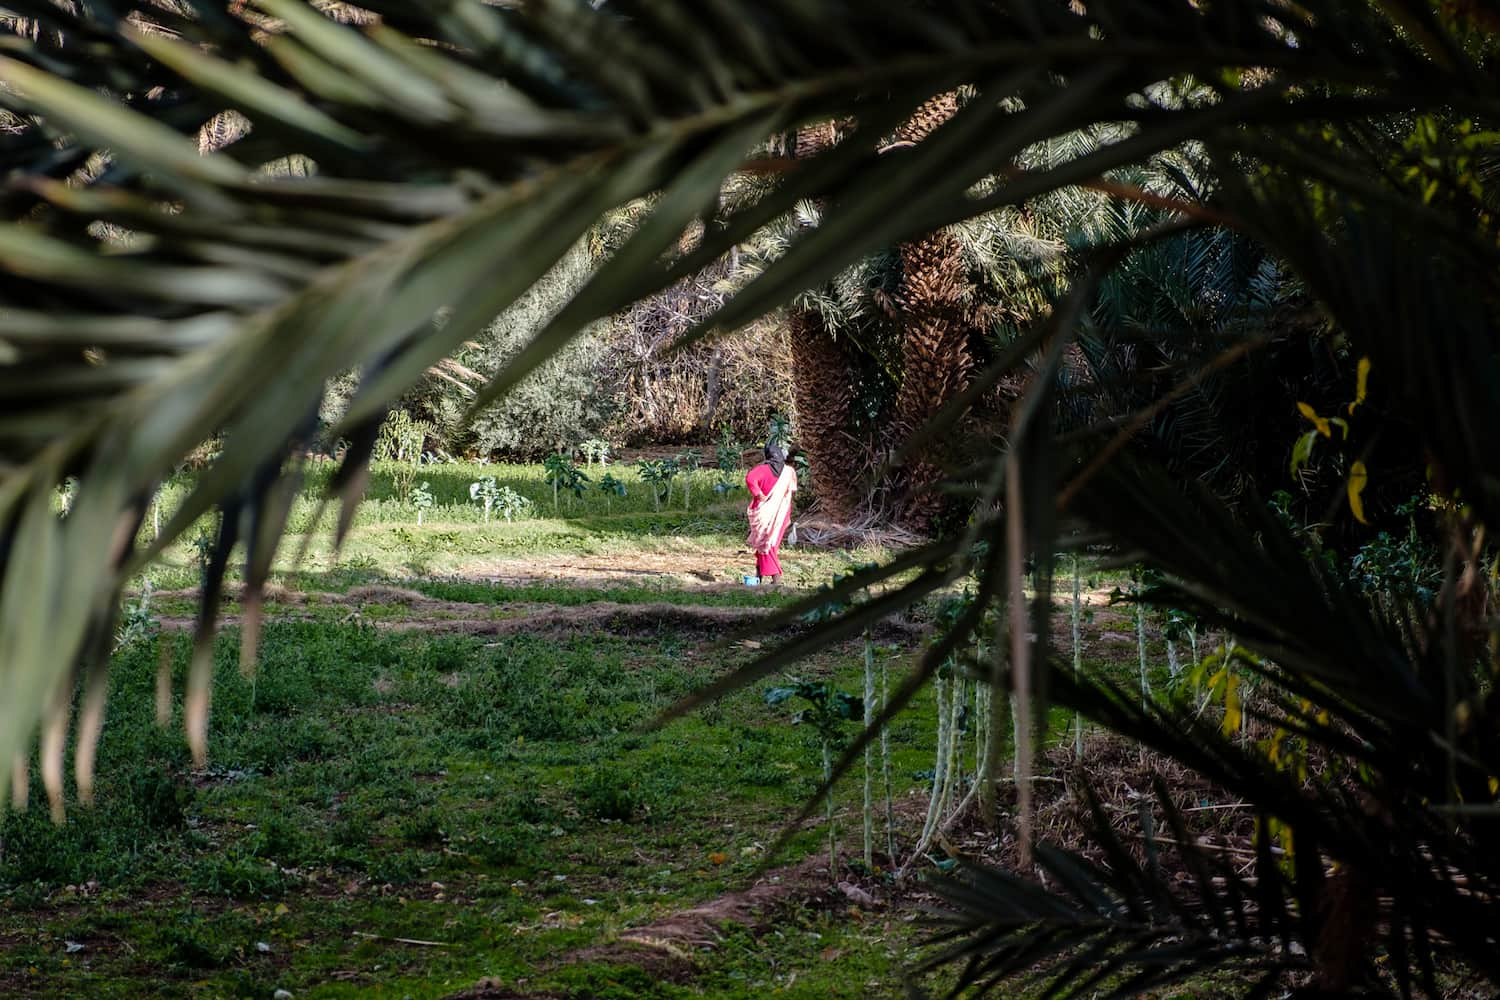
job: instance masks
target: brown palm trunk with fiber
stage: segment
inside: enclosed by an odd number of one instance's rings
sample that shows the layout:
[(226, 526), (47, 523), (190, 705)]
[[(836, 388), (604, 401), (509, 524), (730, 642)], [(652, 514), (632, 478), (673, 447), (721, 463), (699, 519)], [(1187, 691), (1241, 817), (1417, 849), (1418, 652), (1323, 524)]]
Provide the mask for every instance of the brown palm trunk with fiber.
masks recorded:
[[(791, 307), (787, 319), (792, 361), (792, 383), (798, 445), (807, 455), (812, 490), (823, 514), (835, 521), (846, 523), (861, 503), (866, 451), (851, 437), (851, 409), (854, 398), (853, 365), (844, 348), (830, 333), (818, 311)], [(836, 126), (831, 122), (801, 128), (795, 138), (794, 155), (799, 158), (815, 156), (831, 147), (836, 140)]]
[(859, 505), (864, 474), (863, 450), (849, 433), (853, 389), (850, 360), (842, 347), (829, 333), (819, 312), (797, 308), (788, 315), (798, 442), (807, 455), (812, 487), (824, 515), (837, 522), (847, 522)]
[[(962, 248), (955, 237), (943, 230), (902, 245), (899, 249), (902, 277), (895, 301), (903, 324), (902, 345), (903, 372), (888, 443), (897, 448), (967, 386), (975, 364), (969, 346), (970, 326), (966, 298), (968, 279)], [(908, 459), (905, 468), (903, 523), (924, 532), (945, 507), (945, 498), (934, 489), (943, 477), (937, 462), (924, 459)], [(957, 111), (957, 95), (945, 93), (924, 104), (896, 134), (897, 143), (921, 142)], [(923, 449), (927, 454), (942, 459), (942, 450)]]

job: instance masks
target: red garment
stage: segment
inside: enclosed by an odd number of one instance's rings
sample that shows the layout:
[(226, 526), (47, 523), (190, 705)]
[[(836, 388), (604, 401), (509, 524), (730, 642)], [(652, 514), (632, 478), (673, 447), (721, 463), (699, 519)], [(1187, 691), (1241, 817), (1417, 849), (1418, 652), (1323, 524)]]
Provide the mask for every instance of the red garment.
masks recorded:
[(750, 509), (755, 509), (776, 484), (778, 476), (769, 463), (764, 462), (749, 470), (746, 476), (746, 484), (751, 496)]
[[(750, 470), (746, 476), (746, 484), (751, 497), (749, 508), (752, 511), (759, 507), (760, 503), (777, 483), (778, 476), (769, 463), (761, 463)], [(784, 526), (775, 544), (768, 552), (756, 552), (757, 575), (761, 577), (778, 577), (783, 573), (779, 561), (779, 546), (785, 535), (786, 527)]]

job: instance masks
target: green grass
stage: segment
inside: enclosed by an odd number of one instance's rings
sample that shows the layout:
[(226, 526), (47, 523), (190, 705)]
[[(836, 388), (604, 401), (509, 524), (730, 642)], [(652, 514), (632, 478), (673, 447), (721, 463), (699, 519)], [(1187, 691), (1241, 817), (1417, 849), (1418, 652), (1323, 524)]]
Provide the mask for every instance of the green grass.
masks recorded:
[[(679, 590), (687, 583), (732, 588), (754, 568), (754, 557), (744, 550), (744, 492), (718, 497), (709, 486), (719, 473), (699, 470), (692, 509), (683, 510), (680, 488), (668, 506), (657, 512), (633, 468), (610, 466), (609, 472), (628, 483), (629, 495), (611, 500), (596, 492), (552, 512), (550, 491), (540, 466), (449, 464), (418, 467), (416, 482), (429, 481), (437, 505), (416, 525), (416, 509), (398, 498), (391, 463), (378, 463), (350, 533), (338, 552), (331, 541), (335, 507), (329, 506), (317, 525), (314, 517), (331, 465), (314, 464), (306, 491), (293, 503), (288, 536), (277, 559), (273, 581), (297, 589), (343, 591), (365, 583), (456, 578), (469, 580), (537, 574), (571, 557), (610, 562), (636, 570), (640, 580), (628, 581), (623, 570), (609, 584), (611, 590)], [(187, 528), (146, 574), (159, 590), (194, 587), (212, 523), (206, 516)], [(873, 547), (846, 552), (790, 550), (785, 583), (796, 588), (813, 588), (852, 565), (880, 558), (885, 550)], [(468, 485), (483, 475), (491, 475), (534, 501), (533, 514), (507, 523), (496, 515), (483, 523), (481, 508), (468, 500)], [(182, 476), (165, 486), (160, 497), (163, 526), (191, 486), (191, 476)], [(153, 536), (150, 515), (140, 531), (143, 543)], [(574, 580), (586, 590), (599, 589), (600, 583)], [(691, 566), (692, 579), (681, 578)]]
[[(517, 637), (497, 647), (469, 637), (404, 637), (348, 623), (271, 624), (255, 679), (240, 676), (233, 633), (219, 640), (209, 769), (191, 770), (176, 725), (160, 731), (151, 720), (158, 640), (139, 642), (117, 657), (101, 763), (101, 801), (55, 829), (38, 806), (3, 824), (0, 986), (70, 995), (139, 996), (148, 971), (153, 995), (267, 995), (275, 987), (313, 996), (444, 996), (483, 976), (524, 977), (542, 993), (587, 996), (630, 971), (557, 964), (568, 952), (610, 940), (620, 929), (713, 897), (747, 881), (779, 826), (815, 786), (817, 761), (807, 733), (749, 689), (657, 731), (645, 727), (680, 697), (730, 664), (702, 638), (673, 635)], [(740, 936), (710, 957), (701, 983), (624, 996), (759, 996), (805, 958), (804, 983), (833, 996), (867, 995), (818, 960), (814, 939)], [(911, 938), (901, 924), (853, 949), (872, 975), (887, 980)], [(909, 723), (897, 728), (897, 767), (904, 791), (916, 789), (931, 733)], [(854, 688), (858, 659), (852, 654), (825, 658), (808, 669)], [(856, 931), (811, 911), (794, 919), (843, 941)], [(839, 796), (845, 839), (857, 837), (852, 787)], [(791, 858), (822, 850), (820, 831), (810, 829), (793, 840)], [(186, 638), (167, 636), (179, 687), (187, 658)], [(436, 940), (448, 947), (399, 946), (381, 938)]]
[[(154, 681), (163, 644), (180, 692), (189, 652), (183, 633), (136, 641), (115, 657), (97, 806), (54, 828), (35, 789), (32, 810), (0, 820), (0, 995), (268, 997), (278, 988), (300, 997), (445, 997), (487, 976), (539, 997), (895, 997), (921, 934), (907, 909), (852, 914), (795, 905), (758, 931), (731, 928), (685, 980), (578, 956), (632, 928), (748, 885), (766, 859), (765, 849), (818, 786), (819, 754), (811, 727), (791, 725), (794, 707), (764, 705), (765, 681), (657, 729), (650, 725), (684, 696), (752, 654), (709, 626), (467, 635), (459, 625), (611, 603), (773, 609), (800, 598), (841, 570), (886, 556), (884, 550), (786, 552), (787, 589), (764, 590), (737, 585), (752, 563), (743, 550), (743, 502), (698, 489), (692, 510), (655, 508), (631, 469), (610, 469), (632, 492), (610, 503), (595, 493), (554, 515), (540, 466), (452, 465), (420, 468), (439, 503), (422, 524), (397, 495), (396, 468), (377, 465), (367, 500), (340, 552), (312, 524), (315, 496), (301, 496), (271, 582), (295, 594), (272, 593), (259, 672), (241, 676), (234, 629), (218, 638), (209, 767), (192, 768), (181, 735), (180, 704), (166, 729), (154, 724)], [(893, 776), (920, 815), (933, 762), (935, 713), (927, 693), (892, 726)], [(157, 591), (197, 585), (203, 520), (167, 550), (148, 576)], [(467, 484), (485, 474), (533, 499), (536, 516), (483, 523)], [(798, 675), (860, 690), (861, 650), (851, 645), (800, 665)], [(846, 856), (857, 853), (859, 785), (850, 781), (835, 797)], [(815, 822), (797, 831), (780, 863), (824, 855), (825, 832)], [(165, 619), (191, 620), (194, 595), (155, 595), (150, 608)], [(882, 648), (897, 684), (918, 653), (914, 642)], [(1134, 645), (1116, 643), (1095, 652), (1133, 678)], [(163, 491), (164, 515), (183, 498), (186, 478)], [(328, 466), (313, 467), (310, 491), (327, 481)], [(403, 634), (392, 623), (435, 629)]]

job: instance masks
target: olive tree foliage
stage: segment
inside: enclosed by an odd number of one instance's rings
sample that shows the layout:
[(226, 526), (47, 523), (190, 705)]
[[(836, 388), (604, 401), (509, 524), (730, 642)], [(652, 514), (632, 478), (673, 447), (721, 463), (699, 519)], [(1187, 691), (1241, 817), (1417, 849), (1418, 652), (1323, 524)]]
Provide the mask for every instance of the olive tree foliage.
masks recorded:
[[(463, 383), (439, 373), (430, 374), (409, 402), (417, 408), (429, 409), (453, 451), (529, 459), (560, 450), (571, 451), (588, 439), (600, 437), (616, 409), (615, 397), (600, 381), (608, 347), (603, 324), (596, 324), (583, 331), (570, 345), (545, 361), (499, 399), (475, 413), (468, 413), (473, 394)], [(579, 240), (550, 271), (455, 355), (454, 360), (486, 381), (504, 368), (587, 280), (594, 266), (589, 240)]]

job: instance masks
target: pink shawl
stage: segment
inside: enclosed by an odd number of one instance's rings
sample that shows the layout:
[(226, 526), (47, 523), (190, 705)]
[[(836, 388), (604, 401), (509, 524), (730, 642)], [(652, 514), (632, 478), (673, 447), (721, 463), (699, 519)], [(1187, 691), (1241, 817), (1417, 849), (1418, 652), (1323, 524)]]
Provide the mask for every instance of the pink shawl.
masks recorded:
[(766, 497), (757, 504), (753, 501), (747, 512), (749, 521), (747, 546), (756, 553), (767, 554), (778, 548), (791, 518), (793, 493), (798, 489), (796, 471), (788, 461), (773, 487)]

